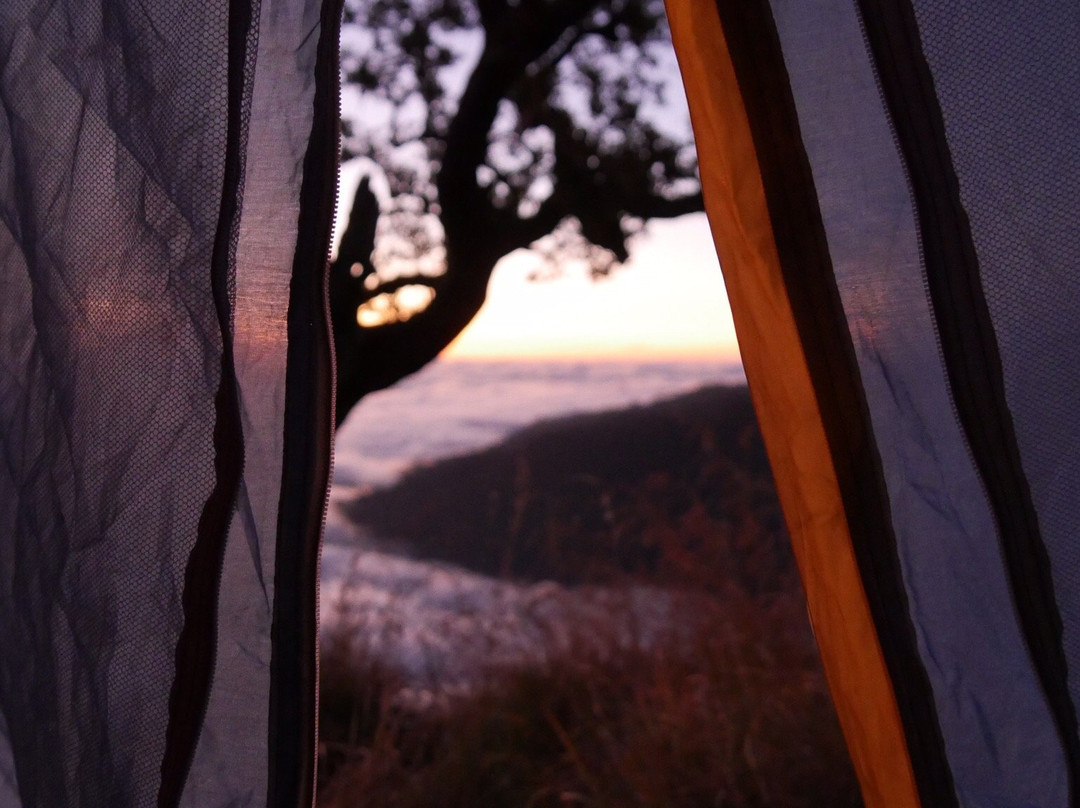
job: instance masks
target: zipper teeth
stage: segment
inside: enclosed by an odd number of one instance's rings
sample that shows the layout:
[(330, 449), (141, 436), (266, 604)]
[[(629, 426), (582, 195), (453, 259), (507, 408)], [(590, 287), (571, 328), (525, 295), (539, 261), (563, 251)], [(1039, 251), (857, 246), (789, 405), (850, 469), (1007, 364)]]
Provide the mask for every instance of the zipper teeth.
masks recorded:
[(315, 676), (313, 725), (314, 743), (313, 775), (311, 808), (316, 808), (319, 758), (321, 655), (321, 597), (323, 545), (328, 517), (330, 489), (332, 484), (335, 461), (334, 447), (336, 415), (336, 355), (330, 311), (329, 268), (333, 247), (333, 234), (339, 208), (341, 148), (342, 144), (341, 125), (341, 99), (340, 48), (344, 0), (327, 0), (335, 7), (332, 21), (336, 43), (333, 70), (333, 87), (336, 103), (336, 112), (333, 163), (333, 193), (330, 214), (330, 235), (326, 248), (322, 281), (323, 315), (327, 338), (325, 347), (328, 351), (330, 374), (329, 406), (330, 452), (326, 487), (323, 493), (322, 509), (316, 553), (314, 599), (314, 672)]

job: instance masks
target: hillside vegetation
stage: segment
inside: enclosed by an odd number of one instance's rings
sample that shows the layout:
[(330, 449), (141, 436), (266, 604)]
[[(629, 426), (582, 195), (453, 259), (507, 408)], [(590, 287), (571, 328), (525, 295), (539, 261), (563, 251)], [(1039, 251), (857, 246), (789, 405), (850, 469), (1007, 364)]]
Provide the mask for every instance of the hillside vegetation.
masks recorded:
[(670, 631), (635, 625), (629, 611), (612, 608), (608, 619), (582, 626), (554, 626), (537, 663), (496, 667), (465, 691), (441, 687), (435, 670), (430, 688), (418, 694), (366, 644), (363, 632), (342, 624), (325, 640), (322, 670), (320, 804), (326, 808), (354, 806), (477, 808), (854, 808), (862, 802), (827, 692), (757, 427), (746, 389), (715, 387), (649, 406), (545, 422), (518, 432), (496, 447), (413, 470), (394, 486), (354, 500), (349, 512), (376, 535), (404, 543), (410, 553), (518, 581), (554, 580), (569, 586), (601, 584), (626, 593), (630, 584), (646, 584), (672, 600)]
[(477, 571), (520, 580), (553, 580), (565, 583), (614, 583), (631, 578), (682, 588), (719, 589), (734, 581), (751, 593), (790, 591), (798, 584), (769, 469), (746, 388), (717, 386), (648, 406), (542, 422), (517, 433), (496, 447), (415, 469), (393, 487), (368, 494), (350, 505), (350, 515), (377, 535), (402, 540), (412, 552), (422, 557), (449, 561)]

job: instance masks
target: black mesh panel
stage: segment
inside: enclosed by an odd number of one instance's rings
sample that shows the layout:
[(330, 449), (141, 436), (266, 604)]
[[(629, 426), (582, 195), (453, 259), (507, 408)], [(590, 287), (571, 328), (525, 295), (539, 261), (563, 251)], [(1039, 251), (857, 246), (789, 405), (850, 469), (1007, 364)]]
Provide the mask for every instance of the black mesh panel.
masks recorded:
[(208, 275), (218, 227), (225, 155), (227, 83), (227, 4), (218, 2), (106, 3), (8, 1), (0, 7), (0, 410), (0, 706), (24, 807), (156, 805), (179, 632), (185, 569), (206, 501), (215, 485), (215, 395), (219, 386), (222, 340)]
[(1000, 349), (1007, 395), (1023, 465), (1052, 567), (1069, 667), (1069, 685), (1074, 703), (1080, 703), (1080, 545), (1075, 541), (1080, 517), (1080, 361), (1080, 222), (1075, 210), (1080, 188), (1080, 10), (1075, 2), (951, 2), (914, 2), (922, 39), (934, 77), (965, 210), (969, 216), (985, 293)]

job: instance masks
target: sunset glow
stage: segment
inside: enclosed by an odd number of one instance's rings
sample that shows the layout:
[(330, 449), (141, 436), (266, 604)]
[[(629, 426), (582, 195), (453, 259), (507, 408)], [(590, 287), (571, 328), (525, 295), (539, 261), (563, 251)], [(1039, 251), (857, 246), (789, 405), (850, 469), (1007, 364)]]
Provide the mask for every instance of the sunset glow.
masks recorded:
[[(474, 322), (442, 353), (445, 359), (531, 359), (554, 358), (690, 360), (709, 359), (738, 361), (739, 354), (722, 276), (705, 214), (694, 214), (671, 220), (654, 220), (630, 244), (631, 259), (605, 279), (590, 280), (583, 268), (568, 268), (558, 279), (529, 281), (538, 259), (525, 250), (509, 255), (498, 265), (490, 281), (487, 301)], [(364, 164), (358, 160), (343, 165), (335, 242), (340, 238)]]
[(511, 255), (498, 266), (489, 287), (488, 301), (476, 319), (443, 354), (454, 359), (515, 358), (666, 359), (738, 359), (738, 349), (719, 266), (704, 215), (698, 214), (671, 221), (656, 221), (633, 244), (631, 261), (607, 278), (593, 281), (582, 271), (569, 271), (559, 279), (530, 282), (527, 277), (535, 261), (526, 253)]

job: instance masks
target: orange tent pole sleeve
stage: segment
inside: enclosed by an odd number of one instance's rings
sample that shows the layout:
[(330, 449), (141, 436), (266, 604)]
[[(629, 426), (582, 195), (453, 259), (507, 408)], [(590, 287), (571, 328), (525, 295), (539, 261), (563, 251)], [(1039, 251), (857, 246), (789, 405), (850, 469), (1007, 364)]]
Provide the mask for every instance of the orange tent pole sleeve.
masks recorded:
[(802, 579), (823, 664), (867, 808), (916, 808), (920, 805), (901, 721), (853, 550), (838, 483), (805, 356), (783, 280), (751, 130), (714, 0), (666, 0), (673, 39), (687, 93), (698, 150), (705, 204), (722, 267), (746, 373)]

